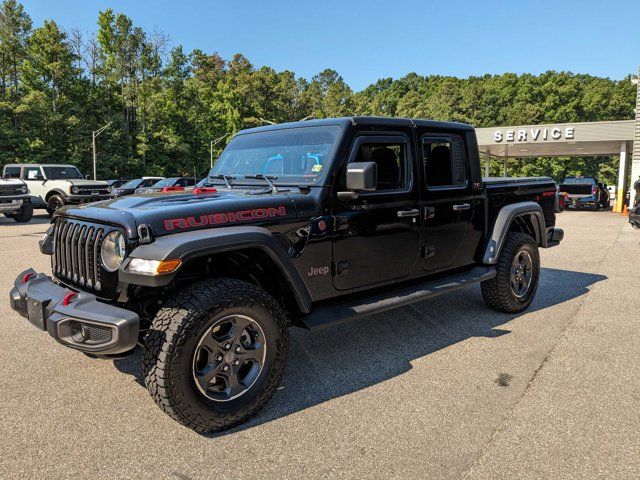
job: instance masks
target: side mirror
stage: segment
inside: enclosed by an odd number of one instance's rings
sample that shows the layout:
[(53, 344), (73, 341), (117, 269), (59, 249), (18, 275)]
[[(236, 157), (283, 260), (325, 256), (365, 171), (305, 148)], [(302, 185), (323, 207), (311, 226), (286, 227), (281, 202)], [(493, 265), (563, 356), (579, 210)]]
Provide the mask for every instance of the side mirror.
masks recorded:
[(352, 200), (358, 198), (358, 192), (375, 191), (377, 186), (377, 164), (374, 162), (354, 162), (347, 165), (346, 185), (347, 191), (338, 192), (338, 198), (342, 200)]

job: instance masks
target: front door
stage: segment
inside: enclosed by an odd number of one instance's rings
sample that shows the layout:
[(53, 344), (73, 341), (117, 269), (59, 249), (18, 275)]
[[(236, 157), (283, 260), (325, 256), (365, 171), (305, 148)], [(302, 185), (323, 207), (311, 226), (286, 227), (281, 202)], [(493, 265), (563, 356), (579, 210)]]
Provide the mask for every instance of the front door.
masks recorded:
[(433, 272), (463, 266), (472, 263), (478, 238), (474, 229), (474, 215), (482, 215), (481, 199), (473, 197), (467, 151), (464, 136), (454, 133), (431, 133), (423, 128), (418, 135), (424, 171), (424, 207), (423, 265), (424, 271)]
[(333, 249), (333, 278), (335, 289), (346, 290), (404, 278), (412, 271), (419, 255), (421, 231), (419, 195), (416, 186), (418, 176), (412, 156), (410, 136), (411, 132), (407, 130), (405, 134), (367, 134), (356, 137), (349, 157), (349, 162), (375, 162), (377, 166), (377, 187), (375, 191), (362, 193), (355, 200), (339, 200), (335, 195), (340, 186), (334, 190), (333, 204), (334, 226)]

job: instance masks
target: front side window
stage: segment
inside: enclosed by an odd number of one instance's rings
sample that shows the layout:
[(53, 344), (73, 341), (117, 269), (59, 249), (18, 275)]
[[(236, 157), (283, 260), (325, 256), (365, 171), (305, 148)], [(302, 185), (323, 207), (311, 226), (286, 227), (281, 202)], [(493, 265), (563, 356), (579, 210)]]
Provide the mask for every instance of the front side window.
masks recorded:
[(209, 176), (225, 175), (236, 178), (235, 183), (247, 183), (245, 176), (265, 175), (273, 178), (275, 184), (314, 184), (319, 182), (328, 166), (340, 133), (340, 126), (331, 125), (272, 130), (235, 136), (222, 153), (211, 170)]
[(25, 167), (24, 170), (24, 178), (27, 180), (36, 180), (41, 179), (42, 176), (41, 171), (39, 167)]
[(462, 138), (456, 135), (439, 137), (424, 137), (422, 144), (424, 165), (426, 182), (429, 187), (439, 187), (462, 186), (466, 185), (466, 155)]
[(4, 171), (4, 177), (7, 178), (20, 178), (20, 167), (6, 167)]
[(388, 142), (380, 143), (376, 141), (371, 143), (361, 143), (354, 158), (353, 156), (351, 162), (372, 162), (376, 163), (377, 169), (377, 191), (406, 189), (407, 185), (407, 160), (406, 143), (402, 142)]
[(50, 166), (46, 167), (43, 167), (46, 175), (47, 179), (52, 180), (79, 179), (83, 178), (80, 172), (76, 167), (68, 166)]

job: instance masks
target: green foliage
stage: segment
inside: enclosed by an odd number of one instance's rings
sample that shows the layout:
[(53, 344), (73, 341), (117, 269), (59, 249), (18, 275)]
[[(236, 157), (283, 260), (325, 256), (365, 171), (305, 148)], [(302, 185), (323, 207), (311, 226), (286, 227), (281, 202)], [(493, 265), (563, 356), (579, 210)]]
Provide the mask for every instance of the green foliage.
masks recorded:
[[(355, 93), (335, 70), (325, 69), (307, 81), (290, 71), (279, 72), (268, 66), (257, 68), (239, 53), (229, 60), (198, 50), (188, 53), (178, 46), (168, 50), (166, 37), (160, 32), (145, 32), (126, 16), (109, 9), (98, 13), (96, 34), (89, 36), (64, 31), (51, 19), (34, 29), (25, 9), (15, 0), (4, 0), (0, 5), (0, 164), (11, 162), (71, 162), (88, 174), (91, 170), (91, 132), (111, 122), (98, 138), (98, 173), (101, 178), (132, 177), (144, 174), (168, 175), (205, 173), (209, 164), (210, 142), (222, 138), (213, 151), (217, 156), (228, 138), (240, 129), (313, 117), (317, 118), (356, 115), (400, 116), (467, 122), (477, 127), (560, 122), (630, 119), (635, 101), (635, 90), (628, 78), (620, 81), (586, 75), (551, 71), (538, 75), (504, 73), (463, 79), (445, 76), (409, 74), (400, 79), (384, 78)], [(560, 180), (566, 174), (598, 175), (609, 183), (616, 177), (616, 159), (601, 158), (560, 158), (509, 162), (510, 175), (548, 175)], [(500, 176), (503, 165), (493, 160), (490, 172)]]

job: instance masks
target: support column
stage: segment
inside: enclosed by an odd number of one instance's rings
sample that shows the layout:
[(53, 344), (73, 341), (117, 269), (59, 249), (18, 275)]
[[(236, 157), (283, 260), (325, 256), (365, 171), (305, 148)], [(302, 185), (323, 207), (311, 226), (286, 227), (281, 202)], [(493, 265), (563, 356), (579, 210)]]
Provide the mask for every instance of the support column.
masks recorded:
[(485, 156), (485, 177), (489, 177), (490, 175), (490, 163), (491, 157), (487, 156)]
[(622, 213), (625, 198), (626, 194), (626, 182), (627, 160), (627, 141), (621, 143), (620, 156), (617, 190), (616, 191), (616, 200), (614, 208), (614, 212)]
[(507, 177), (508, 175), (508, 156), (505, 156), (504, 159), (503, 176), (503, 177)]

